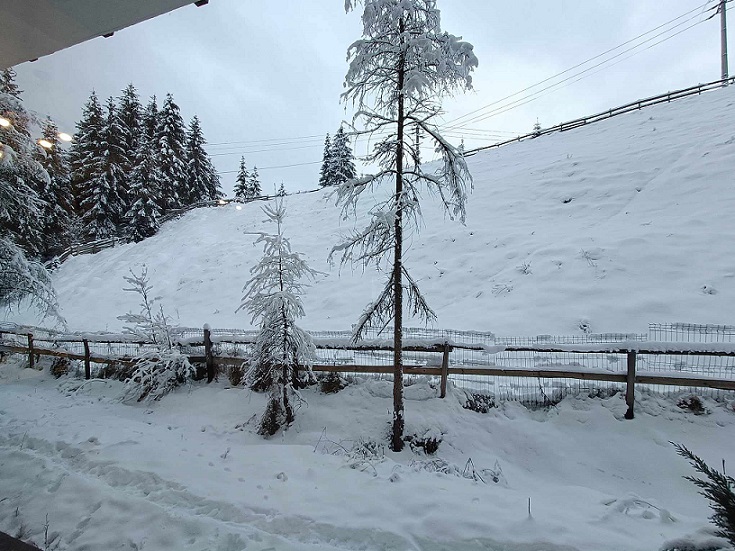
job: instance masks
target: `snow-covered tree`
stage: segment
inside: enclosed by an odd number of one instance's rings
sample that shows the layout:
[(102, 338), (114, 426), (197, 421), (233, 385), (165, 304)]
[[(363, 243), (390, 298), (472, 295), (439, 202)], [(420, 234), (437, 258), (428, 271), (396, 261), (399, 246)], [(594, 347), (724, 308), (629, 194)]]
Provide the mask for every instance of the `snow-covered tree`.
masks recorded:
[(79, 214), (85, 226), (86, 236), (92, 239), (101, 239), (115, 235), (123, 219), (125, 207), (119, 188), (122, 178), (122, 170), (120, 164), (123, 157), (122, 134), (114, 100), (110, 98), (107, 103), (105, 115), (94, 91), (83, 110), (83, 118), (77, 125), (77, 131), (71, 151), (72, 177), (77, 196)]
[(332, 176), (331, 185), (341, 185), (356, 178), (357, 175), (354, 160), (354, 155), (347, 135), (341, 126), (335, 135), (331, 149), (332, 171)]
[(318, 273), (311, 269), (298, 253), (292, 251), (290, 243), (283, 233), (283, 227), (286, 211), (282, 198), (262, 208), (269, 221), (277, 225), (277, 234), (260, 233), (256, 241), (263, 244), (263, 257), (251, 270), (252, 278), (245, 283), (243, 296), (239, 310), (244, 309), (252, 316), (252, 323), (259, 322), (260, 328), (254, 348), (248, 378), (251, 388), (269, 390), (269, 401), (258, 430), (260, 435), (271, 436), (282, 428), (287, 428), (294, 420), (294, 404), (298, 399), (297, 388), (304, 375), (311, 377), (310, 367), (315, 355), (315, 347), (309, 335), (296, 325), (295, 320), (304, 315), (304, 308), (299, 297), (306, 286), (301, 281), (305, 278), (314, 278)]
[(111, 174), (108, 174), (106, 147), (107, 139), (105, 127), (106, 118), (96, 95), (93, 91), (83, 110), (82, 119), (78, 122), (73, 144), (70, 153), (70, 158), (72, 169), (72, 184), (74, 189), (77, 212), (84, 225), (86, 237), (93, 239), (109, 237), (116, 233), (116, 223), (120, 215), (120, 201), (116, 188), (115, 175), (117, 171), (113, 169)]
[(43, 139), (50, 143), (51, 147), (47, 149), (37, 148), (37, 158), (49, 176), (40, 192), (40, 197), (43, 202), (41, 213), (41, 219), (43, 223), (43, 243), (42, 258), (49, 259), (63, 252), (71, 242), (72, 238), (70, 234), (73, 211), (73, 199), (71, 191), (71, 183), (70, 168), (64, 151), (60, 146), (58, 138), (58, 129), (56, 124), (48, 117), (43, 126)]
[(123, 278), (129, 286), (124, 291), (137, 293), (140, 298), (140, 310), (138, 314), (130, 312), (117, 318), (129, 324), (123, 330), (153, 344), (156, 349), (144, 353), (135, 358), (135, 362), (128, 377), (125, 381), (126, 387), (123, 399), (136, 401), (151, 400), (158, 400), (179, 386), (194, 378), (196, 373), (187, 356), (183, 354), (174, 345), (172, 337), (173, 328), (170, 317), (165, 314), (162, 306), (158, 303), (160, 298), (152, 296), (152, 286), (149, 281), (145, 264), (138, 275), (130, 269), (130, 276)]
[(333, 184), (333, 159), (332, 155), (333, 153), (330, 136), (328, 133), (325, 139), (322, 164), (320, 170), (319, 186), (325, 187)]
[(0, 94), (7, 94), (17, 99), (20, 99), (20, 94), (22, 93), (15, 81), (16, 77), (16, 72), (11, 68), (7, 68), (0, 71)]
[(187, 139), (187, 176), (188, 180), (187, 189), (190, 195), (185, 199), (188, 204), (217, 199), (223, 196), (220, 190), (220, 180), (208, 154), (204, 148), (206, 141), (203, 135), (198, 117), (194, 116), (191, 122)]
[(234, 192), (235, 199), (240, 200), (244, 200), (249, 199), (249, 195), (250, 175), (246, 167), (245, 161), (244, 157), (241, 157), (240, 163), (235, 183)]
[(140, 140), (133, 170), (129, 176), (130, 188), (129, 193), (133, 204), (128, 211), (126, 218), (127, 233), (132, 240), (138, 242), (155, 234), (159, 228), (160, 208), (159, 210), (160, 199), (159, 195), (161, 185), (156, 153), (153, 145), (145, 133)]
[(20, 96), (20, 92), (14, 82), (14, 74), (11, 69), (0, 72), (0, 115), (11, 124), (0, 127), (0, 307), (13, 307), (25, 300), (39, 308), (44, 313), (59, 316), (56, 298), (47, 272), (37, 259), (41, 242), (41, 212), (45, 205), (37, 193), (37, 189), (48, 182), (48, 175), (37, 159), (38, 147), (30, 137), (29, 126), (31, 117), (25, 109)]
[[(363, 38), (353, 43), (348, 50), (349, 65), (342, 99), (357, 106), (354, 122), (362, 120), (367, 134), (382, 130), (388, 133), (374, 148), (367, 161), (380, 167), (380, 172), (343, 183), (336, 191), (337, 203), (343, 206), (343, 215), (349, 215), (364, 192), (390, 181), (394, 187), (391, 197), (371, 210), (372, 219), (366, 228), (353, 234), (333, 249), (332, 254), (341, 253), (343, 262), (382, 263), (390, 275), (383, 291), (364, 311), (355, 328), (354, 337), (359, 339), (368, 327), (394, 323), (394, 407), (392, 423), (391, 448), (396, 451), (402, 450), (404, 427), (402, 329), (405, 296), (407, 313), (430, 321), (436, 317), (404, 265), (404, 228), (406, 224), (417, 230), (420, 215), (419, 196), (422, 187), (427, 187), (439, 196), (449, 216), (465, 220), (466, 185), (471, 179), (461, 152), (442, 137), (431, 120), (441, 112), (440, 99), (457, 88), (471, 88), (471, 73), (478, 64), (472, 45), (442, 30), (436, 0), (363, 0)], [(442, 161), (435, 172), (425, 172), (420, 164), (411, 132), (417, 125), (424, 136), (433, 141)], [(346, 0), (347, 11), (355, 7), (357, 0)]]
[(283, 183), (282, 182), (279, 186), (278, 190), (276, 195), (279, 197), (284, 197), (286, 196), (286, 192), (285, 187)]
[(3, 71), (0, 81), (0, 116), (10, 123), (6, 126), (0, 126), (0, 150), (4, 163), (1, 177), (7, 187), (7, 193), (16, 193), (19, 199), (27, 201), (27, 207), (7, 211), (9, 217), (0, 221), (2, 226), (14, 243), (20, 246), (30, 258), (40, 258), (43, 248), (43, 221), (41, 217), (42, 201), (39, 194), (46, 185), (48, 176), (37, 158), (39, 147), (31, 137), (30, 126), (36, 121), (25, 108), (18, 89), (14, 82), (14, 71)]
[(255, 198), (259, 197), (262, 193), (261, 185), (257, 168), (257, 166), (254, 166), (252, 171), (249, 176), (248, 194), (250, 198)]
[(534, 137), (537, 137), (541, 135), (541, 132), (542, 128), (538, 120), (538, 118), (533, 126), (533, 131), (532, 133)]
[(143, 125), (142, 129), (149, 140), (149, 143), (155, 144), (157, 139), (159, 122), (159, 114), (156, 96), (153, 95), (146, 106), (143, 113)]
[(127, 190), (123, 189), (125, 185), (124, 166), (126, 162), (126, 156), (124, 140), (124, 134), (114, 98), (109, 97), (106, 108), (106, 117), (103, 134), (102, 153), (102, 176), (105, 181), (105, 188), (109, 189), (108, 203), (113, 223), (117, 229), (121, 226), (126, 213), (126, 202)]
[(186, 129), (178, 105), (174, 102), (172, 94), (168, 94), (158, 114), (157, 143), (161, 180), (161, 188), (162, 210), (181, 208), (190, 194), (187, 188), (186, 165)]
[(143, 132), (142, 108), (137, 91), (131, 82), (122, 92), (118, 102), (118, 115), (121, 131), (122, 158), (120, 164), (122, 175), (122, 181), (120, 187), (120, 193), (127, 210), (132, 205), (132, 200), (129, 194), (130, 183), (129, 178), (134, 167), (139, 145)]

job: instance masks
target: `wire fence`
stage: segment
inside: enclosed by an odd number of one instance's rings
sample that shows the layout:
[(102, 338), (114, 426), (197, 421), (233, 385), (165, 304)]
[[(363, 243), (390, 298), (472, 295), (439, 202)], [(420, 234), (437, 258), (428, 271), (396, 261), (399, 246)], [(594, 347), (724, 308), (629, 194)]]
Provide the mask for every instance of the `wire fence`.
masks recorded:
[[(497, 401), (515, 400), (534, 405), (549, 405), (570, 394), (604, 396), (623, 391), (625, 383), (567, 378), (524, 377), (508, 375), (462, 374), (450, 368), (496, 368), (529, 371), (579, 371), (620, 375), (626, 373), (626, 353), (593, 353), (553, 351), (505, 350), (506, 347), (531, 348), (543, 345), (612, 345), (622, 343), (621, 349), (633, 343), (735, 343), (735, 326), (679, 323), (650, 324), (648, 334), (626, 333), (587, 334), (570, 336), (543, 335), (532, 337), (500, 337), (490, 332), (466, 331), (446, 329), (405, 328), (403, 332), (404, 347), (414, 343), (425, 350), (403, 352), (404, 365), (418, 367), (440, 367), (442, 363), (442, 347), (435, 352), (426, 351), (433, 345), (450, 344), (451, 350), (448, 356), (449, 380), (456, 387), (473, 394), (487, 395)], [(84, 355), (84, 340), (91, 353), (98, 356), (132, 358), (156, 349), (155, 345), (129, 334), (83, 333), (66, 333), (35, 327), (22, 327), (0, 324), (3, 343), (26, 347), (27, 337), (21, 333), (32, 333), (37, 347), (57, 349)], [(350, 349), (352, 331), (315, 331), (310, 333), (318, 345), (314, 361), (316, 365), (344, 367), (339, 372), (346, 377), (371, 377), (392, 381), (391, 373), (367, 374), (350, 369), (350, 366), (389, 366), (393, 365), (392, 328), (388, 327), (382, 331), (367, 330), (364, 342), (385, 350)], [(647, 373), (735, 380), (735, 357), (681, 354), (659, 354), (638, 356), (638, 371)], [(210, 329), (213, 356), (248, 361), (258, 331), (236, 329)], [(203, 357), (205, 353), (203, 331), (199, 328), (174, 328), (172, 336), (182, 351), (191, 356)], [(660, 394), (692, 392), (717, 398), (733, 396), (733, 391), (660, 385), (640, 385), (647, 390)], [(407, 375), (405, 381), (408, 386), (420, 380), (439, 385), (439, 376)]]

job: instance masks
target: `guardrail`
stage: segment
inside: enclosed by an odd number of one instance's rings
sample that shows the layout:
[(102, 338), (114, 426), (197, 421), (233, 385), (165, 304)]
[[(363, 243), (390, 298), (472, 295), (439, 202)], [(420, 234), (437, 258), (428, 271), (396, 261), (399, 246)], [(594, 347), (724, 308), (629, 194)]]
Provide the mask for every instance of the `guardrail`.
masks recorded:
[(553, 133), (567, 131), (647, 107), (680, 99), (699, 94), (706, 91), (717, 89), (735, 82), (735, 76), (730, 78), (714, 81), (638, 100), (588, 116), (561, 123), (555, 126), (536, 131), (497, 143), (472, 149), (465, 152), (465, 156), (471, 156), (481, 151), (492, 149)]

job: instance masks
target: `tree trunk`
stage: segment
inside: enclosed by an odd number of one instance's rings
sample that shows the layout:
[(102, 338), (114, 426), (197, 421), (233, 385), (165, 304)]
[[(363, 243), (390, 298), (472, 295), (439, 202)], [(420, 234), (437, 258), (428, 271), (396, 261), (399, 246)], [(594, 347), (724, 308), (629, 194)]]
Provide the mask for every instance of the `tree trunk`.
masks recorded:
[[(394, 374), (393, 397), (394, 406), (391, 445), (391, 449), (396, 452), (401, 451), (404, 446), (403, 438), (404, 426), (403, 379), (402, 334), (402, 313), (403, 304), (402, 281), (402, 223), (403, 213), (402, 209), (403, 193), (403, 158), (404, 152), (403, 145), (405, 120), (404, 113), (404, 98), (403, 93), (405, 77), (405, 55), (401, 54), (398, 67), (398, 102), (395, 199), (396, 203), (396, 213), (394, 223), (395, 238), (393, 274), (394, 312)], [(399, 27), (401, 34), (405, 31), (405, 24), (402, 18)], [(401, 35), (401, 45), (404, 39)]]

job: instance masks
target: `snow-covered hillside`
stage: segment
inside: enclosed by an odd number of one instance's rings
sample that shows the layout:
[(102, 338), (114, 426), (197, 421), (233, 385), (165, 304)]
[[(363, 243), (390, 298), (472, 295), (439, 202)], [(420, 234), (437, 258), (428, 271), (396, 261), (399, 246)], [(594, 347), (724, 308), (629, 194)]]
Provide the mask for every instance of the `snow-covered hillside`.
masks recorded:
[[(566, 334), (578, 332), (583, 323), (594, 332), (645, 332), (648, 322), (732, 323), (735, 294), (735, 260), (730, 251), (735, 228), (735, 108), (735, 91), (732, 87), (622, 116), (566, 133), (551, 135), (472, 156), (469, 163), (475, 182), (469, 201), (466, 227), (445, 219), (433, 197), (424, 197), (425, 227), (410, 237), (409, 266), (438, 316), (437, 327), (493, 331), (502, 335)], [(63, 311), (72, 329), (99, 330), (120, 328), (116, 316), (136, 307), (136, 297), (122, 290), (128, 269), (147, 263), (154, 290), (182, 325), (247, 328), (251, 322), (243, 313), (235, 314), (249, 270), (262, 253), (248, 233), (266, 229), (258, 203), (197, 210), (165, 225), (155, 238), (68, 260), (53, 276)], [(296, 250), (303, 252), (313, 267), (325, 272), (304, 297), (307, 314), (302, 326), (311, 329), (348, 329), (381, 288), (385, 276), (374, 271), (327, 265), (327, 255), (341, 233), (352, 228), (353, 221), (343, 221), (327, 190), (289, 197), (286, 230)], [(9, 314), (11, 321), (36, 322), (28, 312)]]

